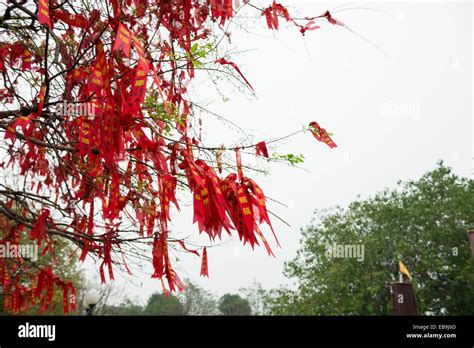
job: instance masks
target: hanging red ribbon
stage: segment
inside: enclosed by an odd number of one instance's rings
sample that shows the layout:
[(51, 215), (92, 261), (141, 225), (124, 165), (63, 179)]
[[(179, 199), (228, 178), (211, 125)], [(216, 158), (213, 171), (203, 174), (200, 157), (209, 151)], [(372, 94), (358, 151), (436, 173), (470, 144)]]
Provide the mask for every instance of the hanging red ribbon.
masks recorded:
[(269, 157), (268, 152), (266, 145), (267, 144), (263, 141), (262, 141), (257, 144), (256, 145), (256, 154), (257, 156), (262, 155), (267, 158)]
[(201, 274), (200, 272), (201, 276), (209, 277), (208, 270), (208, 262), (207, 249), (208, 248), (204, 247), (202, 255)]
[(81, 14), (80, 13), (76, 14), (72, 14), (66, 11), (60, 10), (53, 10), (53, 18), (57, 18), (64, 22), (70, 26), (77, 27), (85, 29), (87, 26), (88, 22), (86, 18)]
[(41, 24), (45, 25), (50, 29), (52, 29), (52, 27), (49, 10), (49, 0), (39, 0), (38, 3), (38, 20)]
[(31, 240), (36, 240), (39, 247), (39, 244), (40, 246), (42, 240), (46, 238), (47, 234), (46, 236), (47, 220), (48, 220), (50, 215), (50, 211), (48, 209), (44, 209), (43, 214), (39, 215), (37, 221), (31, 230), (30, 229), (29, 235)]
[(331, 13), (328, 11), (327, 11), (321, 16), (324, 17), (328, 20), (328, 22), (334, 25), (344, 26), (346, 25), (342, 22), (332, 17)]
[(300, 32), (304, 35), (305, 35), (305, 32), (308, 31), (319, 29), (320, 29), (320, 26), (316, 24), (315, 20), (314, 19), (310, 19), (305, 25), (300, 28)]
[(273, 1), (272, 5), (268, 7), (262, 11), (262, 16), (264, 15), (266, 18), (268, 28), (278, 30), (279, 26), (279, 22), (278, 20), (279, 16), (280, 16), (284, 17), (287, 21), (291, 21), (292, 20), (287, 10), (283, 5), (276, 3), (276, 1)]
[(179, 243), (184, 250), (190, 253), (192, 253), (198, 256), (200, 256), (198, 252), (198, 251), (187, 248), (187, 247), (183, 241), (181, 240), (176, 241)]
[(19, 126), (21, 127), (26, 140), (29, 142), (30, 125), (33, 126), (33, 123), (30, 117), (31, 116), (20, 116), (7, 127), (7, 129), (5, 133), (4, 139), (11, 139), (13, 144), (16, 138), (16, 127)]
[(43, 109), (44, 101), (46, 90), (46, 86), (45, 82), (43, 82), (41, 88), (40, 87), (39, 99), (37, 115), (40, 116), (42, 113)]
[(227, 59), (221, 58), (215, 61), (215, 62), (220, 64), (223, 65), (229, 65), (233, 67), (239, 74), (241, 76), (251, 89), (253, 92), (254, 90), (252, 86), (242, 73), (239, 67), (234, 63), (226, 60)]
[(131, 34), (127, 27), (121, 23), (120, 23), (118, 27), (117, 33), (114, 45), (112, 51), (122, 50), (124, 54), (124, 56), (128, 58), (130, 57), (131, 39)]
[(238, 176), (239, 180), (242, 180), (243, 176), (242, 165), (241, 156), (240, 152), (239, 147), (237, 147), (235, 148), (236, 156), (236, 160)]
[(313, 121), (309, 125), (310, 131), (311, 131), (313, 135), (318, 141), (323, 142), (329, 146), (330, 148), (334, 148), (337, 147), (337, 146), (331, 138), (325, 129), (320, 127), (318, 123)]

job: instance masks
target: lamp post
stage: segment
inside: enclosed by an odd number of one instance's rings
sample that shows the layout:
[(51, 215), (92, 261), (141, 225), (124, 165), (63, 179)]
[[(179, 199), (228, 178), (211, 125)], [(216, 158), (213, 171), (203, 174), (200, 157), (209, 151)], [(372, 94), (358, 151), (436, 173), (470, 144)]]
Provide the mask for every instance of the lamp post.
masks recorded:
[(89, 292), (88, 292), (85, 298), (86, 312), (86, 316), (91, 316), (93, 315), (93, 311), (95, 307), (99, 301), (99, 295), (97, 291), (93, 290)]

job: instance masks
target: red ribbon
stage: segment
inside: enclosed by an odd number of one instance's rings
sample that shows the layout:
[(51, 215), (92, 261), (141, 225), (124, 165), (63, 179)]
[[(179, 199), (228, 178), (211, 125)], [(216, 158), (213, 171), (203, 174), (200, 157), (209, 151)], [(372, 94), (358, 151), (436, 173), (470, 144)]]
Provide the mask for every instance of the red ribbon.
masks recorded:
[(208, 248), (204, 247), (202, 255), (201, 273), (199, 274), (202, 276), (209, 277), (208, 270), (208, 262), (207, 249)]
[(242, 165), (241, 156), (240, 152), (239, 147), (237, 147), (235, 148), (236, 156), (236, 160), (238, 176), (239, 180), (242, 180), (243, 176)]
[(226, 60), (227, 59), (221, 58), (215, 61), (215, 62), (220, 64), (223, 65), (229, 65), (233, 67), (239, 74), (253, 91), (255, 91), (254, 90), (252, 86), (242, 73), (238, 66), (234, 63)]
[(39, 0), (38, 3), (38, 19), (39, 23), (45, 25), (50, 29), (52, 29), (52, 27), (49, 10), (49, 0)]
[(269, 157), (268, 152), (266, 145), (267, 144), (263, 141), (262, 141), (257, 144), (256, 145), (256, 154), (257, 156), (262, 155), (267, 158)]
[(77, 27), (85, 29), (87, 26), (88, 22), (86, 18), (81, 14), (72, 14), (66, 11), (60, 10), (54, 10), (53, 14), (53, 18), (57, 18), (64, 22), (70, 26)]
[(331, 138), (325, 129), (320, 127), (318, 123), (313, 121), (309, 125), (310, 131), (311, 131), (313, 135), (318, 141), (323, 142), (329, 146), (330, 148), (334, 148), (337, 147), (337, 146)]
[(120, 23), (117, 31), (116, 38), (112, 51), (122, 50), (124, 54), (124, 56), (128, 58), (130, 57), (131, 39), (131, 34), (127, 27), (124, 24)]

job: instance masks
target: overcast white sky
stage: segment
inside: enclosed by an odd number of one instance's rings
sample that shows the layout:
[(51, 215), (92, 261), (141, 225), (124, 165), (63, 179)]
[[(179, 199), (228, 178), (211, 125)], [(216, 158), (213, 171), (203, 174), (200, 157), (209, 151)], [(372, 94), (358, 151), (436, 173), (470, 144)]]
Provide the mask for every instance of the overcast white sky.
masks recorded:
[[(223, 88), (223, 93), (231, 100), (223, 101), (209, 82), (194, 83), (194, 92), (213, 103), (207, 105), (210, 109), (237, 123), (260, 140), (284, 136), (315, 120), (333, 134), (338, 147), (332, 150), (317, 141), (309, 134), (300, 134), (270, 152), (305, 154), (304, 170), (277, 165), (266, 166), (271, 173), (266, 177), (252, 175), (267, 195), (287, 204), (286, 208), (270, 202), (268, 207), (291, 224), (291, 228), (272, 219), (283, 249), (274, 248), (276, 258), (268, 257), (263, 247), (252, 251), (249, 246), (242, 247), (237, 237), (219, 246), (208, 249), (210, 279), (199, 277), (200, 259), (192, 255), (183, 255), (176, 267), (179, 274), (220, 295), (250, 285), (255, 278), (266, 288), (276, 287), (286, 282), (282, 272), (284, 262), (295, 256), (300, 236), (299, 229), (310, 223), (314, 210), (347, 204), (360, 195), (366, 197), (387, 187), (394, 187), (397, 181), (417, 178), (434, 167), (440, 158), (460, 175), (470, 176), (473, 145), (472, 100), (472, 27), (473, 11), (471, 2), (380, 2), (326, 3), (315, 1), (281, 1), (283, 5), (291, 2), (291, 14), (317, 15), (328, 9), (333, 9), (333, 15), (380, 48), (382, 52), (346, 29), (322, 23), (322, 29), (307, 33), (304, 39), (295, 27), (272, 32), (266, 28), (264, 19), (249, 21), (248, 33), (231, 26), (233, 44), (243, 52), (233, 58), (257, 92), (258, 100)], [(144, 272), (136, 274), (134, 278), (117, 276), (116, 287), (125, 287), (127, 295), (145, 300), (151, 293), (162, 290), (159, 281), (150, 279), (151, 265), (144, 265)], [(203, 115), (203, 135), (210, 145), (235, 144), (236, 134), (211, 117)], [(175, 215), (174, 230), (185, 236), (198, 234), (197, 226), (192, 226), (192, 211), (188, 208)]]

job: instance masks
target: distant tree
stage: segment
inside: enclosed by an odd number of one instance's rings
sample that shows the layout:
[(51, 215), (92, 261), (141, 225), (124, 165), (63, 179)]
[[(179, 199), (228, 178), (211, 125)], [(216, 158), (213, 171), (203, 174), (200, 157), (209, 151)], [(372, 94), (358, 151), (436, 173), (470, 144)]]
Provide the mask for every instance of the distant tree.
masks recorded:
[(248, 302), (251, 308), (252, 315), (267, 315), (269, 310), (268, 303), (270, 294), (269, 291), (265, 290), (262, 286), (258, 281), (254, 281), (250, 287), (240, 289), (240, 292), (243, 296)]
[[(133, 299), (129, 297), (130, 293), (126, 285), (121, 285), (117, 283), (110, 283), (105, 286), (98, 287), (97, 278), (90, 283), (82, 293), (83, 297), (81, 302), (85, 305), (85, 296), (91, 292), (98, 292), (98, 302), (94, 308), (94, 315), (143, 315), (144, 307), (140, 304), (140, 300), (137, 295)], [(82, 312), (84, 314), (85, 307)]]
[(251, 308), (249, 302), (245, 299), (238, 295), (226, 294), (220, 298), (218, 307), (221, 314), (226, 315), (252, 315)]
[(114, 306), (104, 306), (103, 311), (105, 315), (140, 315), (144, 314), (144, 308), (141, 306), (136, 304), (129, 299), (125, 299), (121, 304)]
[[(285, 274), (298, 282), (297, 291), (282, 289), (275, 291), (270, 305), (272, 314), (295, 315), (386, 315), (392, 313), (389, 282), (398, 278), (398, 262), (401, 258), (412, 274), (421, 313), (457, 315), (474, 315), (474, 259), (471, 254), (467, 237), (467, 231), (474, 221), (474, 180), (458, 177), (440, 162), (435, 170), (427, 173), (419, 180), (402, 183), (394, 190), (386, 190), (369, 199), (352, 202), (346, 210), (339, 207), (331, 211), (320, 212), (312, 225), (302, 231), (303, 236), (300, 248), (295, 259), (285, 265)], [(331, 258), (326, 253), (326, 245), (362, 244), (366, 249), (363, 263), (351, 258)]]
[(168, 297), (163, 293), (156, 293), (151, 295), (143, 311), (143, 314), (148, 315), (186, 315), (184, 307), (177, 296), (170, 293)]
[(213, 315), (218, 314), (217, 301), (214, 294), (202, 288), (188, 280), (185, 280), (185, 291), (181, 294), (179, 296), (184, 306), (184, 310), (185, 314), (190, 315)]

